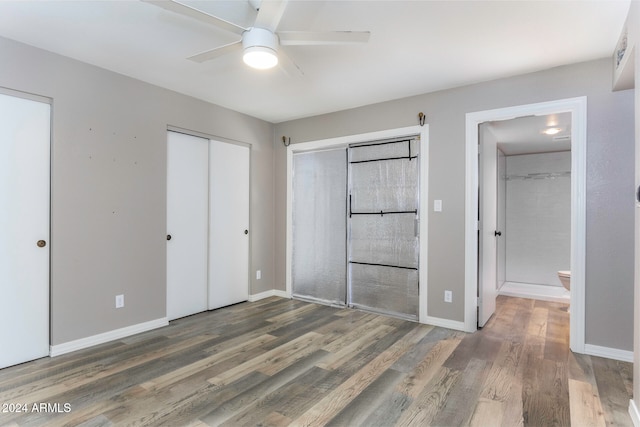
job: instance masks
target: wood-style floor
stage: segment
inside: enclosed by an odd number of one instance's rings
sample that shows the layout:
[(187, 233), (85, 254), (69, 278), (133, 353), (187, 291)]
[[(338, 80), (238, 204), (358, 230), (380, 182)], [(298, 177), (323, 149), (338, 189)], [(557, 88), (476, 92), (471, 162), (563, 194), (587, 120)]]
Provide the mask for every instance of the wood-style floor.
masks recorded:
[[(565, 426), (632, 425), (627, 410), (632, 391), (632, 364), (574, 354), (568, 350), (568, 316), (566, 304), (500, 297), (497, 312), (484, 329), (472, 335), (352, 310), (334, 308), (275, 297), (252, 303), (245, 303), (175, 321), (167, 327), (89, 349), (53, 358), (47, 358), (0, 370), (0, 410), (15, 412), (0, 412), (0, 425), (35, 426), (134, 426), (141, 425), (192, 426), (218, 425), (239, 426), (329, 425), (334, 426), (518, 426)], [(16, 404), (28, 412), (16, 412)]]

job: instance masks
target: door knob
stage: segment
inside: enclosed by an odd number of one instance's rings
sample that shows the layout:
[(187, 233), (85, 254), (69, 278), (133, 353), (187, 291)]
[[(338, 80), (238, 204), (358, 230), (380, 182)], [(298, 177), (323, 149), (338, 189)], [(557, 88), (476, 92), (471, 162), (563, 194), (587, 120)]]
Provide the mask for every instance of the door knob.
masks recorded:
[(45, 247), (46, 245), (46, 241), (44, 240), (40, 240), (37, 242), (37, 246), (41, 248)]
[(495, 231), (494, 234), (496, 236), (501, 236), (502, 232), (501, 234), (501, 231)]
[(248, 230), (245, 229), (244, 232), (245, 236), (246, 235), (248, 234)]
[(172, 239), (172, 237), (169, 233), (166, 237), (166, 238), (168, 241)]

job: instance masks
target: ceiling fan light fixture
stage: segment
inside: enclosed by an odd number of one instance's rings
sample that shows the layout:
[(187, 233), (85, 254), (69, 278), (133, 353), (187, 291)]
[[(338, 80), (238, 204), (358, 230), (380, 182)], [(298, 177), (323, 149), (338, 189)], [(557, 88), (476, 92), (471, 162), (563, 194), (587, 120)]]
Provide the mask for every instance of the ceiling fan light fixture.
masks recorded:
[(243, 60), (250, 67), (263, 70), (264, 69), (269, 69), (275, 67), (278, 63), (277, 53), (273, 49), (262, 46), (252, 46), (244, 49)]
[(277, 47), (278, 49), (278, 38), (274, 33), (266, 29), (254, 27), (243, 33), (242, 41), (244, 52), (243, 59), (246, 64), (257, 69), (268, 69), (278, 65)]

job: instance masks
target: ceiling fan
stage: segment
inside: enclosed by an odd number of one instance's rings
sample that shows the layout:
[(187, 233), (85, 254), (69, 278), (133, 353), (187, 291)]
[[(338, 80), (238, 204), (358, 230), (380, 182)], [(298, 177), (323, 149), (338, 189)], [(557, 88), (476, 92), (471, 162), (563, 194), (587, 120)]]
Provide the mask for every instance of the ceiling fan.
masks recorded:
[(250, 4), (258, 11), (253, 27), (246, 28), (174, 0), (142, 0), (170, 11), (193, 18), (239, 35), (241, 39), (235, 42), (211, 49), (192, 56), (186, 59), (201, 63), (235, 51), (243, 50), (243, 59), (246, 64), (256, 69), (266, 69), (274, 67), (281, 60), (281, 65), (287, 69), (302, 73), (300, 69), (282, 50), (280, 46), (293, 45), (337, 45), (367, 43), (371, 32), (365, 31), (335, 31), (323, 32), (301, 31), (276, 31), (287, 5), (287, 0), (249, 0)]

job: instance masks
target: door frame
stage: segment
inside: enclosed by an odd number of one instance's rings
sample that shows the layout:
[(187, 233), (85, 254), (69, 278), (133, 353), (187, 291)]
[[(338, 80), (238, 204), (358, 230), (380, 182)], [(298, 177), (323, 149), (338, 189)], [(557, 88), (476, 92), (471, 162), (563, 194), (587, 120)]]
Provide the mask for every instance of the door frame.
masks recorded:
[(420, 139), (420, 157), (419, 224), (420, 235), (419, 246), (420, 253), (419, 258), (419, 323), (430, 323), (427, 308), (428, 234), (428, 192), (429, 124), (421, 126), (413, 126), (338, 137), (292, 144), (287, 147), (286, 237), (286, 263), (285, 267), (286, 281), (286, 297), (291, 298), (292, 294), (292, 257), (293, 235), (293, 154), (308, 151), (312, 151), (346, 147), (351, 144), (377, 140), (419, 135)]
[(466, 139), (465, 226), (465, 308), (464, 323), (465, 331), (472, 332), (477, 329), (478, 245), (477, 233), (478, 227), (478, 125), (484, 122), (511, 119), (531, 115), (543, 115), (567, 112), (571, 113), (571, 241), (571, 286), (570, 347), (573, 352), (585, 353), (585, 269), (586, 247), (586, 151), (587, 129), (587, 97), (578, 97), (475, 112), (466, 114)]

